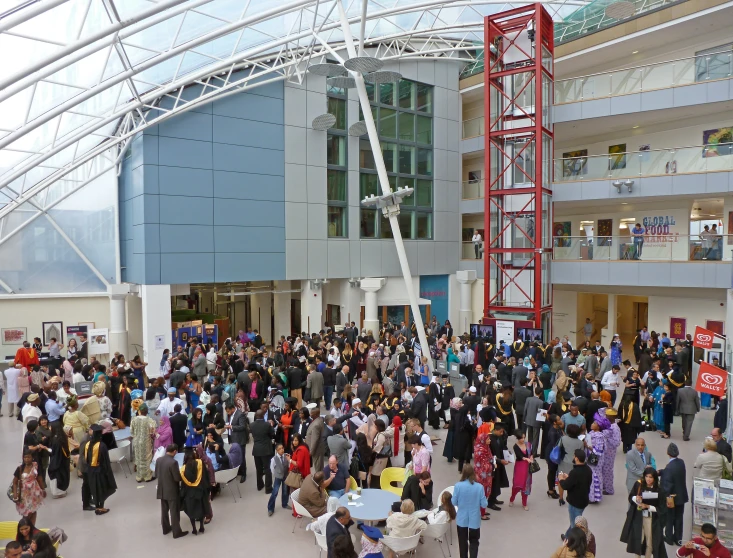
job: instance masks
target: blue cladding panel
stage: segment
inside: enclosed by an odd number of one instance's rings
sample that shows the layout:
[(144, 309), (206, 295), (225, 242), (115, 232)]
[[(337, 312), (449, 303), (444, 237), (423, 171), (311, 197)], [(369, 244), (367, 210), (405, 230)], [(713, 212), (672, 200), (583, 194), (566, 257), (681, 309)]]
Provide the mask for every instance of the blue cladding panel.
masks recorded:
[(123, 264), (123, 280), (148, 284), (164, 284), (279, 279), (285, 279), (284, 132), (283, 83), (275, 83), (205, 105), (175, 117), (145, 132), (131, 144), (131, 154), (124, 160), (120, 183), (120, 233)]

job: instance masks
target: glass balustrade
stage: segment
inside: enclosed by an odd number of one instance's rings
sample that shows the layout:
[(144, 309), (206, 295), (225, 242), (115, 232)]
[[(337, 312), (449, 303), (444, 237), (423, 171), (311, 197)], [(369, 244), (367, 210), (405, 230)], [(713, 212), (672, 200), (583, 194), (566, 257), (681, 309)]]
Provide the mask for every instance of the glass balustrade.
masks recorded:
[(484, 135), (484, 116), (474, 118), (462, 121), (462, 138), (465, 139)]
[(484, 245), (483, 241), (477, 249), (472, 241), (463, 241), (462, 244), (461, 260), (482, 260), (484, 255)]
[(629, 235), (620, 235), (608, 237), (564, 236), (553, 238), (553, 259), (559, 261), (618, 261), (667, 262), (671, 261), (698, 262), (721, 262), (724, 258), (729, 266), (733, 247), (733, 235), (719, 235), (704, 237), (697, 235), (671, 235), (645, 235), (642, 241), (636, 240)]
[(719, 79), (730, 79), (733, 71), (733, 52), (727, 51), (662, 62), (641, 66), (555, 81), (555, 104), (563, 104), (608, 97), (618, 96), (647, 91), (677, 87)]
[(721, 143), (698, 146), (672, 148), (594, 156), (554, 159), (554, 182), (571, 182), (608, 179), (612, 180), (631, 179), (642, 176), (652, 176), (700, 173), (733, 170), (733, 143)]
[(462, 199), (465, 200), (476, 199), (480, 199), (484, 198), (484, 180), (470, 180), (462, 182)]

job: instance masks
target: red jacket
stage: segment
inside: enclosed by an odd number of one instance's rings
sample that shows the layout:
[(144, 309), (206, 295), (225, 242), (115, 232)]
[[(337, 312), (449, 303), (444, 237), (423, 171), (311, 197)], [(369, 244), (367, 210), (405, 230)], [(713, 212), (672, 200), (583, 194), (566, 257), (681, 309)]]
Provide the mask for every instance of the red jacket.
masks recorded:
[[(731, 554), (729, 550), (723, 546), (719, 539), (716, 539), (715, 543), (709, 548), (710, 554), (710, 558), (731, 558)], [(706, 558), (702, 552), (696, 549), (689, 549), (684, 546), (677, 549), (677, 557), (691, 556), (694, 558)], [(704, 546), (703, 540), (699, 537), (695, 537), (691, 540), (698, 545)]]

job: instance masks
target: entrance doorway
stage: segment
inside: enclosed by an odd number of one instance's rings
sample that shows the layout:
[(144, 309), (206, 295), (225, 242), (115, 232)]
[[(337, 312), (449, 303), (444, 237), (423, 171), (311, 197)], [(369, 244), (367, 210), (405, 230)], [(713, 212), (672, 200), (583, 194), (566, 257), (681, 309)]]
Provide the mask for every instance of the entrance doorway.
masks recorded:
[(638, 330), (648, 326), (648, 302), (635, 302), (636, 328)]

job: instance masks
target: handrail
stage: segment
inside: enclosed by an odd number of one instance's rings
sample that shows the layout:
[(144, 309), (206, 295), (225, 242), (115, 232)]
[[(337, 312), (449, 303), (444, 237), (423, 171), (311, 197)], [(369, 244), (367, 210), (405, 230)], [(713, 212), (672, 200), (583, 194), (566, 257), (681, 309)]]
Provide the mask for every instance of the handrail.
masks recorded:
[(733, 147), (733, 143), (724, 143), (722, 144), (706, 144), (686, 146), (679, 146), (664, 148), (657, 148), (644, 151), (631, 151), (608, 154), (589, 155), (585, 156), (564, 158), (556, 158), (553, 160), (568, 160), (588, 158), (606, 157), (607, 158), (623, 155), (643, 154), (653, 152), (671, 152), (673, 153), (680, 150), (693, 148), (696, 149), (707, 149), (712, 147), (729, 146)]
[(590, 77), (594, 77), (614, 73), (640, 69), (648, 67), (684, 61), (704, 57), (714, 56), (720, 54), (726, 54), (733, 55), (733, 50), (728, 50), (700, 55), (690, 56), (682, 58), (639, 65), (630, 67), (622, 68), (578, 76), (555, 80), (555, 84), (573, 80), (582, 79)]

